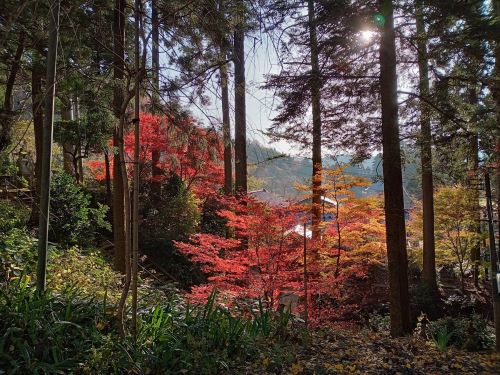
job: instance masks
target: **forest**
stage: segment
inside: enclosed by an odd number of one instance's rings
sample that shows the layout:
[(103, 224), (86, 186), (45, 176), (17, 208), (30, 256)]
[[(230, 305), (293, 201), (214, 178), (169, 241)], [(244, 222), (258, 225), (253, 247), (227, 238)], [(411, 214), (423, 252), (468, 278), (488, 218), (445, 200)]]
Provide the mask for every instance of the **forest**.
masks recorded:
[(0, 0), (0, 374), (27, 374), (500, 374), (500, 0)]

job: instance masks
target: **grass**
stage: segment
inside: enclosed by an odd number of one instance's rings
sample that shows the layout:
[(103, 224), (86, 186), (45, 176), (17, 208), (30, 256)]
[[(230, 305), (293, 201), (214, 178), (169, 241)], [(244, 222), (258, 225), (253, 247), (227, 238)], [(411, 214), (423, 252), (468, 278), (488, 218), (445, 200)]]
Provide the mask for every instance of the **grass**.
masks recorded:
[[(214, 290), (204, 305), (189, 305), (177, 296), (143, 308), (138, 323), (138, 337), (135, 343), (128, 338), (119, 337), (114, 316), (115, 306), (109, 295), (117, 294), (113, 283), (111, 289), (89, 289), (89, 285), (84, 283), (81, 289), (72, 277), (73, 273), (64, 274), (69, 281), (66, 285), (53, 283), (58, 288), (49, 290), (39, 297), (28, 275), (0, 284), (0, 369), (0, 373), (17, 374), (40, 374), (81, 373), (95, 374), (150, 373), (174, 374), (181, 373), (214, 374), (229, 371), (235, 364), (255, 359), (263, 349), (276, 347), (275, 353), (285, 352), (278, 349), (284, 342), (291, 318), (289, 313), (274, 313), (265, 309), (261, 302), (258, 309), (251, 317), (235, 316), (230, 310), (215, 304), (217, 294)], [(70, 261), (66, 258), (58, 264), (63, 268), (68, 267)], [(66, 256), (78, 262), (83, 260), (68, 252)], [(287, 363), (280, 357), (277, 362)], [(75, 277), (81, 277), (77, 271)], [(84, 261), (94, 263), (88, 259)]]

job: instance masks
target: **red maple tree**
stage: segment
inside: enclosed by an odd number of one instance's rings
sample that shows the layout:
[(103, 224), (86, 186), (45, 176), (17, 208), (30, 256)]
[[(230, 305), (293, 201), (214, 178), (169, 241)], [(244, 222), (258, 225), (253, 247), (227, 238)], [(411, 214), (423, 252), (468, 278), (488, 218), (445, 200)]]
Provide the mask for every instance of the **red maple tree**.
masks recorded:
[(198, 298), (205, 298), (215, 286), (228, 303), (248, 298), (253, 299), (261, 297), (272, 308), (279, 307), (281, 294), (291, 292), (300, 293), (302, 278), (300, 271), (302, 264), (302, 238), (293, 231), (297, 218), (296, 213), (285, 207), (269, 207), (248, 197), (243, 198), (226, 198), (226, 208), (217, 213), (227, 220), (227, 226), (234, 234), (235, 238), (227, 238), (210, 234), (197, 234), (191, 237), (189, 243), (177, 242), (176, 245), (180, 251), (189, 256), (191, 260), (199, 264), (208, 275), (209, 284), (193, 287), (191, 297)]
[[(220, 189), (223, 183), (223, 173), (222, 158), (223, 148), (219, 134), (214, 130), (201, 127), (191, 118), (174, 119), (168, 116), (158, 116), (147, 113), (140, 113), (140, 145), (141, 181), (152, 180), (152, 156), (155, 151), (159, 153), (160, 157), (158, 165), (162, 172), (157, 178), (165, 181), (171, 173), (177, 174), (194, 193), (200, 196), (206, 196)], [(98, 160), (92, 160), (87, 163), (95, 179), (102, 180), (106, 179), (104, 161)], [(127, 131), (124, 137), (126, 160), (132, 161), (134, 143), (134, 135), (132, 131)]]

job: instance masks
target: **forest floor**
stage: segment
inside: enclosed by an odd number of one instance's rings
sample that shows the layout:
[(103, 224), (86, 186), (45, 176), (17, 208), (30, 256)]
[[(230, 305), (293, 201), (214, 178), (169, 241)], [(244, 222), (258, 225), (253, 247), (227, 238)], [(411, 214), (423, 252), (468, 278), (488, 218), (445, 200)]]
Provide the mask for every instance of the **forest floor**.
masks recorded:
[(249, 363), (238, 369), (238, 373), (247, 374), (272, 374), (281, 373), (293, 375), (352, 374), (420, 374), (424, 375), (439, 374), (500, 374), (500, 353), (484, 352), (469, 352), (448, 347), (445, 351), (439, 351), (435, 344), (415, 336), (395, 339), (386, 334), (374, 332), (367, 330), (341, 329), (328, 332), (317, 332), (310, 334), (309, 345), (291, 346), (288, 355), (294, 357), (290, 360), (291, 365), (287, 369), (281, 368), (279, 363), (273, 361), (272, 356), (261, 354), (260, 361)]

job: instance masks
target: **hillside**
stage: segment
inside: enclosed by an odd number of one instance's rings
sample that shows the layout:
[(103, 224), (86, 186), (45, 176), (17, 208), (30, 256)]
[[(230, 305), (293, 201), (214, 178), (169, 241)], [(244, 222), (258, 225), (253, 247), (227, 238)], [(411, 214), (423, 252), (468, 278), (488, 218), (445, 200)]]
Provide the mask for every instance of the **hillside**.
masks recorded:
[[(309, 158), (285, 155), (270, 147), (266, 147), (255, 141), (248, 144), (247, 149), (248, 161), (251, 166), (249, 170), (250, 175), (259, 180), (264, 188), (269, 191), (286, 198), (294, 198), (301, 194), (293, 187), (298, 183), (306, 183), (311, 179), (312, 162)], [(346, 173), (356, 176), (368, 178), (373, 183), (370, 187), (363, 189), (358, 189), (357, 194), (362, 195), (378, 194), (383, 192), (381, 155), (378, 154), (360, 164), (349, 166)], [(416, 156), (407, 149), (407, 162), (404, 169), (404, 177), (405, 198), (408, 205), (412, 197), (420, 197), (418, 170), (415, 160)], [(350, 155), (340, 155), (336, 160), (330, 157), (325, 158), (324, 163), (325, 167), (333, 167), (337, 163), (347, 163), (350, 159)]]

